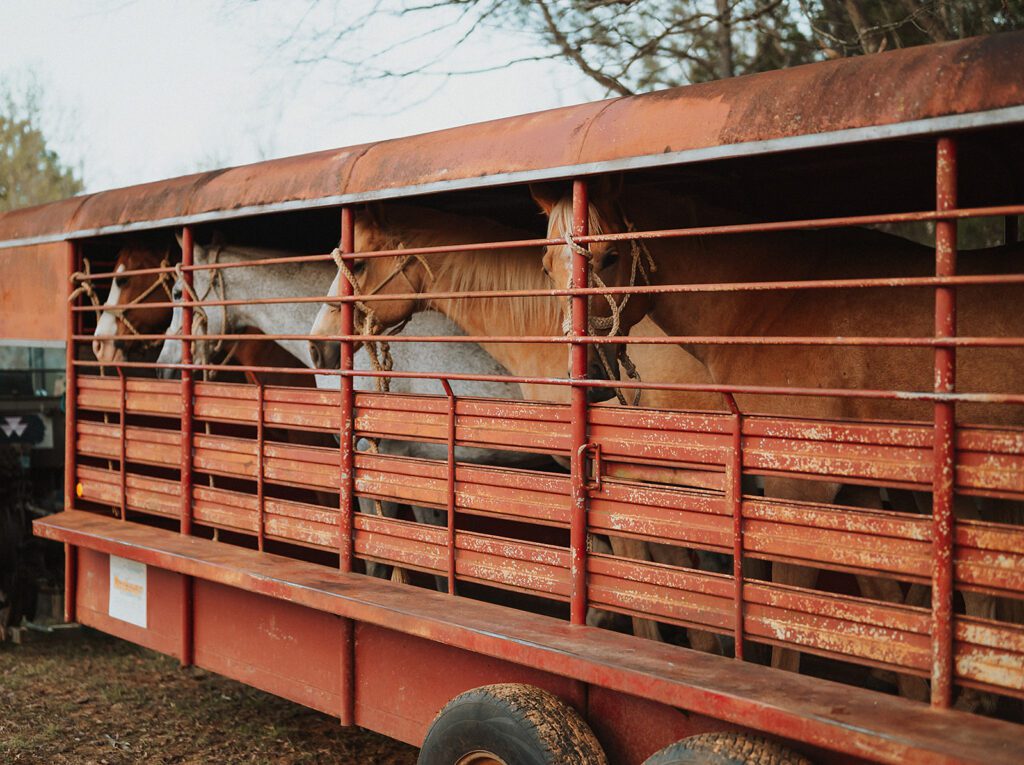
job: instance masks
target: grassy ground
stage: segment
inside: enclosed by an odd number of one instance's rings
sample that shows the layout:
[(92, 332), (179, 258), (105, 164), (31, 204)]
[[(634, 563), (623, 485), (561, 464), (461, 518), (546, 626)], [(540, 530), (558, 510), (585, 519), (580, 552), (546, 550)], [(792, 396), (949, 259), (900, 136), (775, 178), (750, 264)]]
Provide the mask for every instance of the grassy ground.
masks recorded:
[(80, 637), (42, 641), (20, 646), (0, 642), (0, 762), (57, 765), (199, 764), (230, 763), (412, 765), (417, 755), (415, 749), (361, 729), (341, 729), (335, 719), (199, 669), (181, 670), (175, 660), (84, 628)]

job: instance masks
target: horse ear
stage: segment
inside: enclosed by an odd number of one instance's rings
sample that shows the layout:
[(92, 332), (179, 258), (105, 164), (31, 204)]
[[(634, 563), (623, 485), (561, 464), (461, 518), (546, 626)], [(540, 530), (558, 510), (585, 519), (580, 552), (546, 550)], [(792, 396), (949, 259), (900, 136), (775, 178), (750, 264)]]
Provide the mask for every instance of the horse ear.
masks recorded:
[(622, 196), (624, 188), (624, 176), (619, 173), (598, 176), (588, 180), (589, 191), (589, 195), (592, 200), (603, 202), (615, 202)]
[(371, 226), (375, 228), (379, 228), (383, 226), (385, 221), (385, 213), (383, 205), (379, 201), (365, 204), (362, 211), (366, 222)]
[(530, 183), (529, 188), (532, 198), (546, 215), (550, 215), (552, 208), (566, 195), (566, 190), (564, 184), (555, 182)]
[(183, 249), (183, 235), (180, 230), (176, 230), (174, 235), (179, 247), (179, 249)]

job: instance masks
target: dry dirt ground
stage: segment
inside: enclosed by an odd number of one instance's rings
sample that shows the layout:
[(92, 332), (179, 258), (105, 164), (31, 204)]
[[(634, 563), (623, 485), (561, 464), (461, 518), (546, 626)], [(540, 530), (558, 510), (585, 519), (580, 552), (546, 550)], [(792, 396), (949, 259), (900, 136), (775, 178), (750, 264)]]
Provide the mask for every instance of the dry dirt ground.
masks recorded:
[(0, 642), (0, 763), (25, 763), (53, 765), (94, 765), (262, 763), (337, 765), (414, 765), (416, 749), (361, 729), (342, 729), (333, 718), (196, 668), (181, 670), (175, 660), (85, 628), (78, 637), (40, 641), (20, 646)]

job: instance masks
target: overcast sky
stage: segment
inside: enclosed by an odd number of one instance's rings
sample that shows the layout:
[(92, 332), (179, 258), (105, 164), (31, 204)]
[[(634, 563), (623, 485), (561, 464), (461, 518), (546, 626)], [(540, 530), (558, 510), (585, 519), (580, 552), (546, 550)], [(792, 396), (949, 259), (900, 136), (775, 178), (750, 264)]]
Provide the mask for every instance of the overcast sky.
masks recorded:
[[(523, 64), (512, 69), (445, 80), (436, 76), (418, 76), (396, 85), (376, 84), (348, 87), (344, 68), (327, 64), (311, 69), (297, 66), (275, 46), (297, 24), (300, 32), (329, 26), (368, 7), (373, 0), (336, 0), (322, 3), (321, 11), (305, 17), (306, 0), (263, 0), (255, 4), (234, 0), (0, 0), (0, 79), (17, 87), (33, 74), (44, 90), (47, 129), (61, 157), (82, 168), (89, 192), (208, 169), (433, 130), (599, 98), (604, 94), (567, 67), (544, 63)], [(488, 66), (529, 50), (529, 41), (506, 30), (490, 30), (450, 64), (452, 69)], [(361, 35), (349, 52), (372, 51), (430, 23), (423, 15), (410, 22), (385, 21)], [(429, 39), (391, 54), (388, 63), (399, 70), (444, 47)]]

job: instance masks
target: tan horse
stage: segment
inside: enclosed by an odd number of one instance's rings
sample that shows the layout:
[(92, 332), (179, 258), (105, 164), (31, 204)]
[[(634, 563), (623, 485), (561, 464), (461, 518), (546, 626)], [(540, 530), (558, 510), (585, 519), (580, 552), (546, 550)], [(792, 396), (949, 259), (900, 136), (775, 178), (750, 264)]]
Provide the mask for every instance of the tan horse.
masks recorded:
[[(644, 240), (646, 252), (634, 252), (628, 242), (592, 244), (591, 261), (608, 285), (635, 284), (634, 253), (643, 264), (649, 255), (655, 267), (643, 269), (653, 285), (917, 276), (934, 275), (934, 251), (897, 237), (863, 229), (844, 229)], [(620, 313), (625, 328), (649, 315), (667, 334), (682, 336), (931, 336), (934, 331), (934, 297), (931, 289), (875, 289), (633, 295)], [(716, 382), (745, 385), (883, 389), (905, 391), (932, 390), (933, 370), (931, 348), (702, 345), (685, 346), (703, 362)], [(626, 193), (595, 184), (589, 214), (592, 234), (737, 223), (736, 217), (691, 198), (672, 198), (639, 190)], [(854, 420), (931, 419), (931, 405), (907, 400), (741, 395), (736, 397), (741, 410), (804, 417)], [(958, 288), (958, 325), (962, 336), (1024, 336), (1024, 290), (1017, 285)], [(974, 348), (958, 350), (957, 390), (1018, 393), (1024, 383), (1024, 348)], [(1023, 247), (962, 254), (960, 273), (1019, 273)], [(533, 195), (549, 217), (549, 237), (562, 239), (572, 222), (572, 199), (561, 189), (539, 185)], [(765, 481), (766, 495), (831, 503), (840, 484), (772, 478)], [(1024, 425), (1020, 407), (957, 405), (963, 419), (1002, 425)], [(567, 245), (547, 248), (543, 266), (556, 286), (565, 287), (571, 276), (571, 248)], [(775, 565), (774, 580), (812, 587), (816, 572), (787, 565)], [(992, 615), (993, 599), (964, 592), (963, 597), (972, 615)], [(776, 650), (772, 664), (796, 670), (799, 654)], [(973, 502), (957, 497), (957, 517), (978, 517)], [(601, 311), (605, 301), (594, 300), (594, 309)]]
[[(535, 247), (426, 255), (421, 258), (381, 257), (353, 261), (351, 267), (358, 282), (357, 294), (418, 294), (431, 292), (542, 289), (548, 286), (540, 267), (541, 252)], [(470, 335), (552, 336), (560, 334), (560, 311), (557, 299), (544, 297), (508, 299), (400, 299), (367, 303), (385, 329), (403, 322), (416, 311), (432, 308), (445, 314)], [(355, 249), (361, 252), (526, 239), (530, 235), (483, 218), (467, 217), (409, 206), (388, 206), (386, 214), (370, 212), (356, 216)], [(516, 377), (563, 377), (568, 353), (561, 344), (482, 343), (482, 347)], [(691, 355), (672, 345), (658, 349), (640, 346), (632, 358), (646, 381), (673, 382), (683, 377), (707, 382), (706, 370)], [(689, 552), (680, 548), (612, 537), (613, 551), (620, 556), (693, 567), (694, 562)], [(661, 409), (722, 410), (726, 407), (719, 395), (650, 390), (643, 393), (642, 405)], [(522, 385), (524, 399), (565, 403), (570, 398), (567, 386)], [(339, 334), (339, 311), (328, 305), (323, 306), (311, 333), (324, 336)], [(337, 344), (317, 340), (310, 354), (322, 368), (337, 368)], [(705, 631), (689, 630), (690, 644), (701, 650), (719, 651), (717, 640)], [(634, 620), (635, 634), (658, 639), (656, 623), (638, 619)], [(661, 334), (653, 324), (644, 321), (633, 333)], [(338, 276), (332, 285), (330, 295), (338, 295)]]

